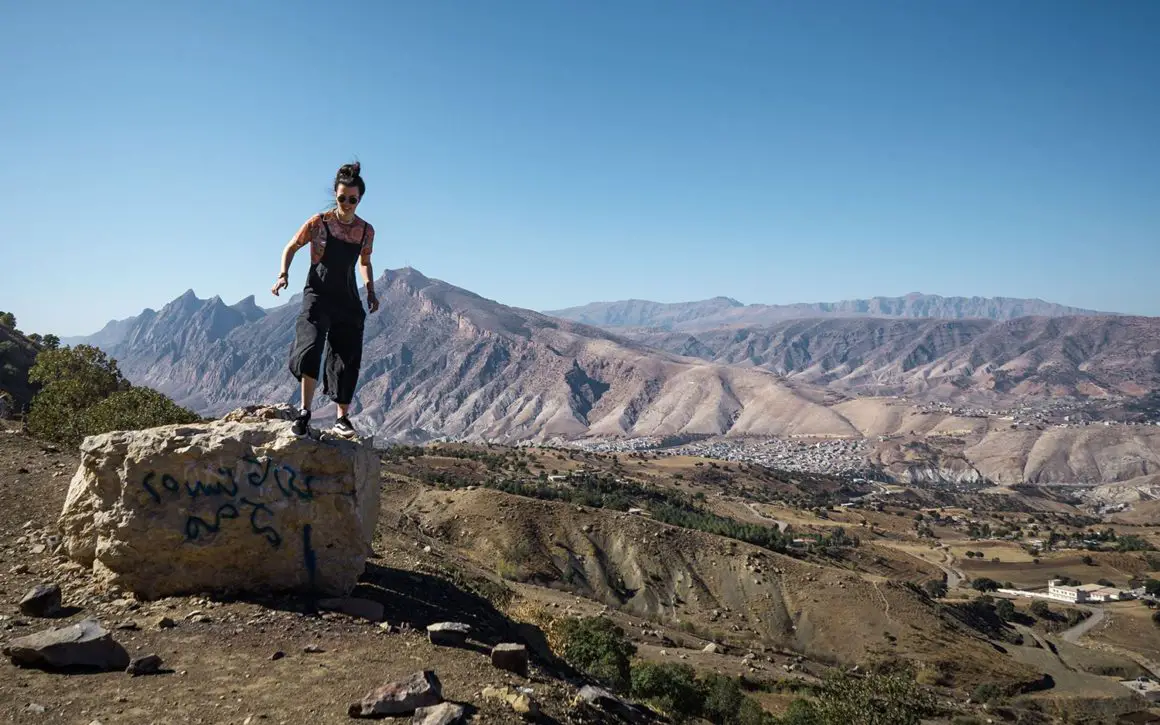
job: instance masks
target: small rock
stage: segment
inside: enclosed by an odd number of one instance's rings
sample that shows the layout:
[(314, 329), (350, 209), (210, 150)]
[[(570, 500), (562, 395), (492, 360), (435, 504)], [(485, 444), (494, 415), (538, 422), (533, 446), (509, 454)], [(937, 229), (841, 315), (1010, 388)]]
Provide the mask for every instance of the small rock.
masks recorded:
[(156, 620), (155, 625), (157, 629), (168, 629), (175, 628), (177, 625), (173, 619), (167, 616), (163, 616)]
[(19, 609), (24, 615), (39, 617), (48, 617), (58, 613), (61, 607), (62, 597), (59, 585), (53, 584), (49, 585), (39, 584), (27, 593), (19, 603)]
[(491, 699), (506, 702), (514, 712), (526, 718), (532, 719), (539, 717), (540, 709), (538, 703), (527, 694), (515, 691), (508, 687), (498, 688), (489, 686), (483, 690), (482, 695), (485, 699)]
[(702, 651), (706, 653), (719, 653), (721, 649), (720, 646), (715, 643), (709, 643), (704, 647)]
[(27, 565), (23, 564), (18, 564), (10, 569), (10, 573), (13, 574), (23, 575), (29, 573), (29, 569)]
[(285, 657), (285, 653), (282, 651), (276, 651), (270, 656), (270, 660), (273, 661), (279, 660)]
[(432, 547), (429, 545), (427, 545), (423, 547), (423, 552), (426, 553), (430, 554), (432, 551)]
[(526, 677), (528, 670), (528, 653), (525, 645), (510, 643), (500, 643), (493, 648), (491, 654), (491, 662), (494, 667), (512, 672)]
[(141, 629), (139, 623), (133, 620), (126, 620), (116, 624), (115, 628), (119, 630), (130, 631), (136, 631)]
[(442, 702), (442, 686), (434, 671), (424, 670), (413, 674), (405, 680), (389, 683), (371, 691), (360, 701), (349, 705), (348, 713), (351, 717), (360, 718), (404, 715), (412, 713), (418, 709), (437, 705)]
[(362, 618), (374, 622), (381, 622), (386, 614), (383, 605), (371, 600), (354, 597), (334, 598), (318, 600), (319, 609), (340, 612), (349, 616)]
[(35, 714), (44, 714), (46, 711), (46, 707), (40, 704), (36, 703), (30, 703), (26, 709), (29, 712)]
[(32, 554), (37, 555), (43, 554), (47, 549), (46, 545), (42, 544), (37, 544), (32, 546), (30, 550)]
[(188, 619), (192, 623), (209, 623), (213, 621), (212, 618), (207, 615), (203, 614), (197, 614)]
[(413, 725), (457, 725), (464, 722), (467, 710), (461, 705), (449, 702), (445, 702), (439, 705), (417, 709), (412, 721)]
[(429, 641), (433, 644), (443, 646), (463, 646), (471, 629), (469, 625), (463, 623), (449, 622), (435, 623), (428, 626)]
[(322, 647), (316, 644), (309, 644), (304, 647), (303, 650), (306, 653), (324, 653), (325, 651)]
[(162, 660), (157, 654), (151, 654), (143, 657), (135, 658), (131, 661), (125, 671), (132, 676), (136, 676), (156, 674), (160, 671), (162, 664)]
[(71, 626), (50, 629), (11, 641), (4, 646), (3, 654), (11, 659), (14, 664), (45, 669), (81, 668), (103, 670), (123, 670), (128, 666), (130, 659), (127, 651), (94, 619), (87, 619)]

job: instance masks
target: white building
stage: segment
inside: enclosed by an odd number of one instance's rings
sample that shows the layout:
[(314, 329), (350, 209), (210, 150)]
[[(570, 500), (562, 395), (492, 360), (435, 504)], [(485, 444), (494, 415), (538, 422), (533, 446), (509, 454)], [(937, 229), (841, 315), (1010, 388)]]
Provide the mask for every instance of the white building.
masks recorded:
[(1049, 580), (1047, 596), (1054, 599), (1075, 603), (1116, 601), (1122, 599), (1130, 598), (1130, 596), (1122, 590), (1112, 587), (1108, 587), (1098, 584), (1088, 584), (1076, 586), (1063, 586), (1060, 580)]

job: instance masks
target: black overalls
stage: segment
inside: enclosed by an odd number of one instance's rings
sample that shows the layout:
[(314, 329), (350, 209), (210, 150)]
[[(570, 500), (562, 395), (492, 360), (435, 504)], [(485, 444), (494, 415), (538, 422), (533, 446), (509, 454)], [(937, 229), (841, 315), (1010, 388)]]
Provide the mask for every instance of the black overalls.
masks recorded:
[(367, 226), (364, 222), (363, 236), (359, 243), (346, 242), (332, 235), (326, 221), (322, 220), (326, 236), (326, 243), (320, 260), (311, 266), (304, 291), (302, 309), (296, 321), (296, 335), (289, 362), (289, 370), (299, 381), (303, 375), (317, 379), (322, 356), (323, 342), (327, 342), (326, 363), (323, 378), (323, 393), (339, 404), (349, 404), (352, 400), (361, 364), (364, 323), (366, 315), (359, 296), (355, 280), (355, 267), (365, 241)]

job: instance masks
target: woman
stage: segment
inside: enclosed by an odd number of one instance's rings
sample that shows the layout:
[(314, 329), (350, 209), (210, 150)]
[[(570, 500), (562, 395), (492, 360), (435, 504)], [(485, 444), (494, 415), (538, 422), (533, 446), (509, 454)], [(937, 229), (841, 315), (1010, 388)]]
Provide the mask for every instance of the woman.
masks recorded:
[(294, 435), (305, 436), (309, 430), (311, 407), (322, 358), (323, 344), (327, 343), (326, 363), (323, 373), (323, 390), (338, 406), (338, 418), (331, 432), (345, 438), (352, 438), (357, 434), (347, 415), (360, 370), (365, 316), (356, 285), (354, 270), (357, 260), (367, 291), (367, 304), (370, 312), (378, 311), (379, 303), (373, 287), (373, 272), (370, 260), (374, 237), (374, 228), (354, 213), (365, 192), (360, 163), (342, 165), (334, 180), (335, 207), (309, 219), (286, 246), (282, 253), (281, 272), (271, 291), (276, 297), (288, 284), (288, 272), (295, 253), (310, 244), (311, 262), (304, 289), (302, 309), (297, 319), (295, 340), (289, 360), (289, 370), (300, 381), (302, 406), (292, 426)]

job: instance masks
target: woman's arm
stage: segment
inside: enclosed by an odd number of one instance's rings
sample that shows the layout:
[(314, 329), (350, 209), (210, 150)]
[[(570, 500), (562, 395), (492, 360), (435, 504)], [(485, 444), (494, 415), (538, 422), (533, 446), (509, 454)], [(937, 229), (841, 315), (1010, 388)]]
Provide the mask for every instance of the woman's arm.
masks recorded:
[(288, 273), (293, 259), (297, 251), (308, 243), (314, 238), (321, 220), (321, 215), (316, 215), (305, 222), (295, 235), (286, 245), (281, 255), (280, 274), (271, 291), (277, 297), (280, 290), (288, 287)]
[(287, 244), (282, 253), (280, 269), (281, 270), (277, 280), (271, 290), (275, 296), (279, 296), (279, 291), (288, 286), (288, 274), (293, 258), (298, 250), (302, 245), (298, 244), (297, 240), (291, 240)]
[(359, 265), (367, 292), (367, 300), (369, 312), (376, 312), (379, 308), (379, 302), (374, 287), (373, 269), (371, 261), (371, 254), (373, 249), (374, 233), (373, 227), (368, 223), (360, 256)]

